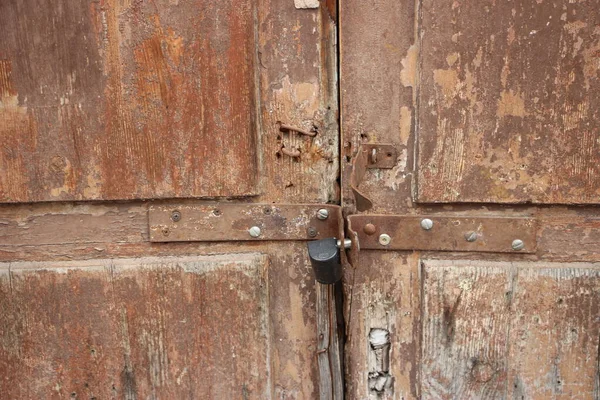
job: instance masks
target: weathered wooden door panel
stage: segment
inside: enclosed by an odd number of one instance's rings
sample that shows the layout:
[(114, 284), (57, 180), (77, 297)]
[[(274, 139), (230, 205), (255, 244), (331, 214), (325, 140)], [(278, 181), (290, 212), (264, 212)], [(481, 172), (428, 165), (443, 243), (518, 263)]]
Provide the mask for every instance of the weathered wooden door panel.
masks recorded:
[[(368, 168), (359, 187), (371, 200), (373, 205), (360, 219), (374, 226), (353, 226), (349, 236), (371, 235), (364, 243), (381, 245), (379, 250), (353, 249), (353, 266), (345, 271), (347, 330), (346, 362), (347, 396), (353, 399), (406, 399), (599, 398), (600, 383), (599, 339), (600, 268), (597, 170), (598, 103), (598, 57), (600, 15), (597, 1), (416, 1), (381, 0), (370, 2), (347, 0), (340, 3), (341, 95), (342, 137), (345, 161), (342, 165), (343, 203), (347, 213), (357, 213), (356, 201), (350, 186), (354, 160), (362, 144), (393, 146), (399, 157), (392, 169)], [(486, 244), (456, 224), (457, 233), (438, 242), (440, 221), (450, 216), (459, 218), (524, 217), (535, 219), (537, 248), (531, 253), (481, 253), (474, 246)], [(414, 229), (392, 224), (385, 213), (417, 223), (424, 215), (433, 219), (433, 225), (405, 240)], [(412, 243), (416, 251), (390, 251), (378, 240), (381, 233), (390, 234), (391, 243)], [(502, 234), (518, 240), (520, 229), (504, 228)], [(556, 206), (557, 202), (589, 204), (584, 207)]]
[(596, 398), (600, 395), (598, 384), (597, 355), (600, 344), (600, 269), (598, 264), (538, 263), (516, 263), (464, 261), (424, 260), (422, 264), (423, 289), (422, 320), (422, 358), (421, 362), (422, 398), (440, 399), (525, 398), (555, 399)]
[(256, 1), (135, 2), (111, 1), (62, 2), (11, 1), (0, 3), (0, 139), (0, 202), (223, 196), (244, 196), (257, 194), (257, 131)]
[(597, 1), (466, 1), (444, 2), (425, 0), (418, 2), (421, 12), (417, 61), (419, 71), (415, 83), (418, 88), (416, 131), (418, 143), (418, 188), (416, 199), (421, 202), (566, 203), (600, 203), (600, 173), (598, 169), (600, 98), (600, 8)]
[(2, 265), (1, 291), (3, 319), (0, 362), (4, 377), (0, 391), (12, 398), (222, 398), (267, 398), (270, 392), (268, 259), (259, 253), (241, 253), (229, 255), (56, 262), (20, 262)]
[[(60, 398), (68, 396), (106, 398), (255, 398), (316, 399), (321, 389), (317, 361), (329, 349), (317, 335), (316, 289), (304, 241), (150, 243), (147, 202), (138, 199), (166, 198), (168, 204), (202, 205), (206, 202), (182, 197), (211, 198), (208, 202), (309, 203), (339, 203), (339, 148), (335, 8), (331, 1), (303, 8), (288, 0), (234, 1), (58, 1), (51, 4), (12, 0), (0, 2), (0, 204), (0, 209), (0, 259), (2, 266), (0, 312), (7, 323), (0, 330), (1, 398)], [(321, 304), (327, 309), (329, 299), (323, 296)], [(290, 157), (282, 148), (300, 153)], [(312, 131), (311, 135), (298, 134), (295, 130)], [(279, 129), (282, 123), (294, 129)]]

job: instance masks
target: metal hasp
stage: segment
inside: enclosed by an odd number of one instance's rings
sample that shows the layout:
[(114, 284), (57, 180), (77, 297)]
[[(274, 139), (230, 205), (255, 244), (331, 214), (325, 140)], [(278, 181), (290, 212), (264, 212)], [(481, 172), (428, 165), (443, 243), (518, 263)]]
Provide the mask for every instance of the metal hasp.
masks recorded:
[(535, 218), (519, 217), (501, 217), (425, 216), (377, 215), (350, 215), (348, 219), (348, 229), (356, 234), (361, 249), (418, 250), (476, 252), (521, 253), (535, 253), (537, 245), (537, 224)]
[(396, 165), (397, 159), (397, 150), (393, 145), (389, 144), (361, 144), (356, 155), (354, 157), (352, 166), (352, 170), (350, 178), (350, 186), (355, 198), (356, 207), (358, 211), (365, 211), (373, 207), (372, 201), (364, 194), (359, 190), (359, 186), (363, 179), (367, 169), (373, 168), (390, 169)]
[(329, 238), (308, 242), (307, 246), (312, 267), (316, 279), (319, 283), (326, 284), (334, 284), (342, 278), (342, 267), (340, 257), (340, 250), (338, 246), (338, 240), (334, 238)]
[(311, 204), (313, 205), (241, 203), (208, 203), (199, 201), (180, 203), (155, 203), (150, 206), (148, 211), (150, 242), (228, 241), (257, 241), (308, 240), (339, 236), (342, 222), (341, 208), (336, 205)]

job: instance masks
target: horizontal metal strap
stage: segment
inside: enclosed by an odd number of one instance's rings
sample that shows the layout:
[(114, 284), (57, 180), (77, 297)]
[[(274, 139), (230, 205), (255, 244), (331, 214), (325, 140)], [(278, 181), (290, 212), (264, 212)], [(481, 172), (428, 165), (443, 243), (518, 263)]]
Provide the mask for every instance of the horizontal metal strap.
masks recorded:
[(348, 219), (348, 228), (358, 235), (360, 249), (420, 250), (443, 251), (535, 253), (537, 245), (537, 225), (535, 219), (523, 217), (496, 217), (430, 216), (369, 215), (350, 215)]
[(150, 205), (149, 212), (150, 241), (155, 242), (218, 241), (305, 240), (319, 239), (339, 236), (341, 217), (341, 208), (335, 205), (304, 204), (204, 203), (189, 203), (177, 204), (167, 203)]

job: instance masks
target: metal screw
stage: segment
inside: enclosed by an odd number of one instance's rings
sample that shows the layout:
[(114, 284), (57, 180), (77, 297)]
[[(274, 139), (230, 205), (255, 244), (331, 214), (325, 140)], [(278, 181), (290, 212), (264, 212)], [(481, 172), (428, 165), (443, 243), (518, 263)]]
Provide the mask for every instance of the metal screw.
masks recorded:
[(379, 236), (379, 242), (381, 245), (388, 246), (391, 241), (391, 237), (387, 234), (384, 233)]
[(476, 241), (478, 236), (476, 232), (472, 231), (468, 231), (470, 232), (465, 233), (464, 237), (467, 242), (472, 242)]
[(524, 249), (525, 245), (523, 241), (519, 239), (515, 239), (512, 243), (512, 249), (516, 251), (520, 251), (520, 250)]
[(433, 226), (433, 221), (430, 219), (426, 218), (422, 220), (421, 220), (420, 224), (423, 230), (431, 230)]
[(317, 213), (317, 218), (320, 220), (325, 220), (327, 219), (329, 215), (329, 211), (326, 209), (319, 209)]
[(317, 231), (314, 227), (309, 227), (307, 232), (309, 237), (313, 238), (317, 236), (318, 232)]
[(369, 223), (365, 225), (363, 229), (364, 233), (368, 235), (372, 235), (376, 232), (376, 228), (374, 224)]
[(181, 220), (181, 213), (178, 211), (173, 211), (171, 215), (171, 218), (173, 222), (177, 222)]
[(169, 236), (170, 232), (169, 228), (167, 227), (163, 227), (162, 230), (163, 235), (165, 236)]
[(260, 236), (261, 234), (261, 229), (257, 226), (252, 226), (248, 231), (251, 237), (256, 238)]

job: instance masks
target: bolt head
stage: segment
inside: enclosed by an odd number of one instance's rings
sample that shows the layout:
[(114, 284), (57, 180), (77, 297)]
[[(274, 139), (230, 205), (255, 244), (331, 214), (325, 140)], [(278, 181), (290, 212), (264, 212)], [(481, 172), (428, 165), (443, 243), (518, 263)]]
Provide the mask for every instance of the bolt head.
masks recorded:
[(376, 227), (374, 224), (368, 223), (363, 228), (364, 233), (368, 235), (373, 235), (376, 231)]
[(258, 238), (261, 234), (261, 229), (257, 226), (252, 226), (248, 231), (250, 236), (254, 238)]
[(523, 241), (519, 239), (516, 239), (512, 241), (512, 246), (511, 246), (514, 251), (519, 251), (525, 248), (525, 245)]
[(313, 238), (317, 236), (318, 234), (318, 233), (317, 229), (313, 227), (309, 227), (307, 231), (309, 237)]
[(385, 233), (380, 235), (378, 240), (381, 245), (385, 246), (389, 245), (391, 241), (391, 237), (387, 234), (386, 235)]
[(422, 228), (422, 229), (427, 230), (427, 231), (432, 229), (433, 227), (433, 221), (430, 219), (426, 218), (421, 220), (420, 224)]
[(317, 213), (317, 218), (320, 220), (325, 220), (327, 219), (329, 215), (329, 211), (326, 209), (319, 209)]
[(467, 242), (474, 242), (476, 241), (478, 237), (477, 232), (472, 231), (468, 231), (470, 232), (465, 233), (464, 237)]
[(177, 222), (181, 220), (181, 214), (180, 212), (176, 210), (177, 211), (173, 211), (171, 215), (171, 218), (173, 222)]

